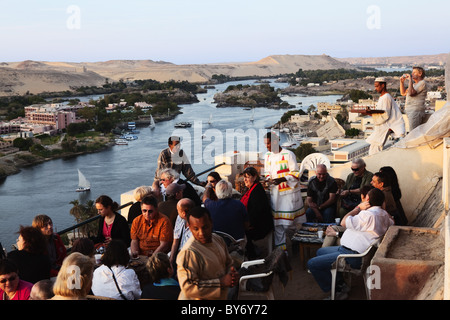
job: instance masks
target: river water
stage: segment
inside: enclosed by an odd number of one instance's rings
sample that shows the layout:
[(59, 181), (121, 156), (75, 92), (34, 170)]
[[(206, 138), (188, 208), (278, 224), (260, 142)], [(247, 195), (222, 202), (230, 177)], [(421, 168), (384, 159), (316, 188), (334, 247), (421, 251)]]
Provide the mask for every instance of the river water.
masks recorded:
[[(170, 135), (177, 134), (181, 136), (183, 149), (189, 154), (194, 171), (198, 173), (214, 166), (214, 155), (230, 150), (242, 150), (242, 142), (246, 136), (267, 131), (264, 129), (276, 123), (287, 110), (275, 110), (264, 108), (255, 109), (254, 122), (250, 121), (253, 111), (235, 107), (216, 108), (213, 99), (214, 94), (225, 89), (232, 84), (254, 84), (254, 80), (246, 80), (216, 85), (214, 89), (208, 89), (207, 93), (198, 94), (198, 103), (185, 105), (181, 105), (183, 114), (178, 115), (174, 120), (157, 123), (155, 129), (151, 130), (147, 127), (139, 127), (138, 139), (130, 142), (126, 145), (116, 145), (104, 151), (70, 158), (53, 160), (31, 167), (22, 169), (20, 173), (7, 177), (4, 181), (0, 181), (0, 241), (8, 252), (17, 238), (20, 225), (31, 225), (33, 217), (39, 214), (45, 214), (51, 217), (56, 231), (69, 227), (76, 222), (69, 212), (72, 207), (70, 201), (79, 200), (82, 204), (103, 194), (109, 195), (114, 201), (120, 202), (120, 195), (141, 185), (152, 185), (157, 158), (161, 150), (167, 147), (167, 140)], [(340, 95), (326, 96), (282, 96), (283, 100), (305, 111), (312, 104), (317, 105), (318, 102), (336, 102)], [(91, 183), (91, 191), (86, 193), (77, 193), (78, 179), (77, 169), (80, 169)], [(256, 143), (248, 138), (244, 149), (252, 152), (258, 144), (257, 151), (265, 152), (261, 141)], [(195, 125), (188, 129), (175, 129), (173, 124), (183, 121), (191, 122)], [(287, 83), (276, 83), (270, 79), (270, 85), (276, 88), (285, 88)], [(229, 131), (234, 134), (234, 139), (227, 139)], [(93, 97), (78, 97), (84, 102)], [(206, 180), (206, 174), (199, 177), (201, 181)], [(212, 114), (212, 124), (207, 123)]]

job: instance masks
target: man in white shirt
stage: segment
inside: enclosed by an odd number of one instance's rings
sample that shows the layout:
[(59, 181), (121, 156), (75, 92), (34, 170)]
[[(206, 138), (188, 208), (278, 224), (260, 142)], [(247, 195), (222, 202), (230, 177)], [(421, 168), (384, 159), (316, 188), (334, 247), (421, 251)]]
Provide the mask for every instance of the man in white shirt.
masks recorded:
[[(392, 217), (384, 210), (381, 207), (384, 201), (384, 193), (380, 190), (375, 188), (370, 190), (367, 196), (368, 202), (363, 202), (345, 216), (340, 224), (346, 229), (341, 239), (341, 246), (323, 247), (317, 251), (317, 256), (308, 261), (308, 268), (318, 284), (325, 293), (331, 291), (331, 267), (339, 254), (355, 254), (364, 252), (372, 243), (384, 236), (390, 226), (394, 224)], [(361, 258), (347, 258), (346, 261), (353, 268), (359, 268), (361, 264)], [(347, 293), (338, 291), (343, 287), (338, 283), (336, 293), (337, 298), (345, 299)]]
[[(375, 79), (375, 89), (380, 95), (375, 111), (369, 113), (374, 120), (375, 128), (373, 132), (366, 140), (370, 145), (369, 155), (382, 151), (384, 145), (389, 135), (393, 132), (395, 138), (403, 137), (405, 133), (405, 125), (402, 114), (397, 104), (390, 94), (387, 91), (386, 82), (385, 78), (380, 77)], [(378, 111), (385, 111), (381, 113), (374, 113)]]
[[(428, 89), (427, 84), (424, 79), (425, 77), (425, 72), (423, 68), (419, 67), (414, 67), (411, 74), (404, 74), (400, 79), (400, 92), (402, 96), (406, 96), (405, 108), (405, 112), (408, 118), (409, 126), (409, 132), (424, 122), (425, 110), (425, 100), (427, 96)], [(409, 85), (407, 89), (405, 87), (405, 80), (409, 80)]]

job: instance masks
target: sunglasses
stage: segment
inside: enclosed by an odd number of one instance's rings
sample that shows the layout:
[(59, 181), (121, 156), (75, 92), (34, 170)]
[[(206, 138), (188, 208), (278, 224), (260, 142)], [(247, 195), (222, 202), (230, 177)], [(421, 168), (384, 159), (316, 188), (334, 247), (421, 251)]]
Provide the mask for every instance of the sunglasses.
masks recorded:
[(360, 168), (351, 168), (352, 171), (356, 171), (360, 170)]
[(154, 210), (148, 209), (144, 209), (140, 210), (144, 213), (148, 213), (146, 212), (150, 213), (153, 213)]
[(7, 281), (11, 282), (16, 280), (16, 276), (13, 276), (9, 278), (5, 278), (1, 280), (0, 281), (1, 284), (5, 284)]

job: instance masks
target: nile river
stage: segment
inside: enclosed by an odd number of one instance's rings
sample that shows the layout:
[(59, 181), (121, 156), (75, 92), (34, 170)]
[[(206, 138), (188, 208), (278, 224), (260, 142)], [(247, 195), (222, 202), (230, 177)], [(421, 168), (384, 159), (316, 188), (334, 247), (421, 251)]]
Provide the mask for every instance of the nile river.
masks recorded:
[[(198, 94), (198, 104), (181, 105), (183, 114), (179, 115), (173, 120), (157, 123), (155, 129), (151, 130), (147, 127), (139, 127), (138, 139), (130, 142), (126, 145), (116, 145), (104, 151), (70, 158), (53, 160), (28, 168), (22, 169), (20, 173), (7, 177), (4, 181), (0, 181), (0, 242), (9, 251), (15, 242), (20, 225), (30, 225), (34, 216), (38, 214), (48, 214), (53, 220), (56, 231), (64, 229), (76, 223), (69, 213), (72, 206), (69, 202), (75, 200), (84, 203), (88, 200), (94, 200), (102, 194), (108, 195), (114, 200), (120, 203), (120, 195), (139, 186), (152, 184), (158, 155), (161, 150), (167, 147), (167, 138), (175, 132), (183, 136), (182, 145), (185, 150), (189, 151), (194, 170), (198, 173), (214, 166), (214, 151), (240, 150), (243, 139), (225, 139), (230, 131), (239, 134), (260, 132), (276, 123), (287, 110), (275, 110), (264, 108), (255, 109), (254, 122), (250, 121), (252, 111), (236, 107), (216, 108), (212, 98), (216, 92), (225, 90), (230, 84), (253, 84), (255, 80), (247, 80), (216, 85), (214, 89), (208, 89), (208, 93)], [(295, 106), (306, 111), (309, 105), (321, 102), (336, 102), (340, 95), (315, 97), (297, 96), (283, 96), (282, 99)], [(87, 193), (77, 193), (78, 179), (77, 169), (80, 169), (91, 182), (91, 191)], [(188, 129), (174, 129), (174, 123), (188, 121), (195, 125)], [(271, 80), (271, 86), (278, 88), (286, 87), (287, 83), (276, 83)], [(253, 151), (256, 143), (247, 141), (246, 150)], [(199, 177), (202, 182), (206, 179), (206, 174)], [(207, 123), (212, 113), (212, 124)], [(267, 150), (257, 150), (263, 152)]]

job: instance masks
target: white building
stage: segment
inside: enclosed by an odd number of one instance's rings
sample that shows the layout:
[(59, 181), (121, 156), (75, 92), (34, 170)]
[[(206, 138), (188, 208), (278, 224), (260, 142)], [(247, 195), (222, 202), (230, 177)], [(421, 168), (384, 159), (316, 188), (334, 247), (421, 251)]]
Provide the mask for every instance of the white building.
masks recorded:
[(356, 158), (360, 158), (368, 155), (370, 145), (365, 140), (359, 139), (335, 139), (330, 141), (331, 147), (331, 152), (333, 156), (331, 161), (338, 162), (347, 162), (352, 160)]

